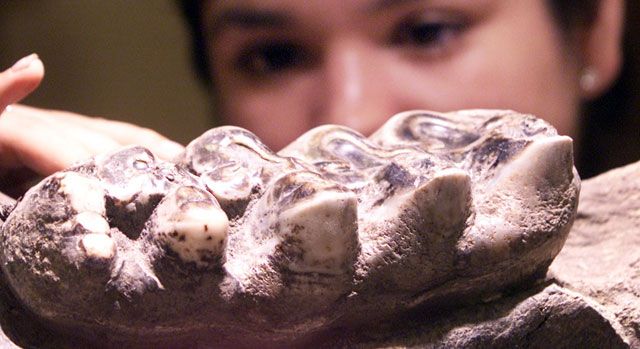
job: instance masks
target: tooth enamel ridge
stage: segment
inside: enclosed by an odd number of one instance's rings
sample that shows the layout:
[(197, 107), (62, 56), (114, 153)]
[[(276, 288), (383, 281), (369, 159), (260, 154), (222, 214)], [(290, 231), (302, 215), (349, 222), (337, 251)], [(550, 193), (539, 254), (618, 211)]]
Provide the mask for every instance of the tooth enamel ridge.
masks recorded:
[(1, 230), (2, 267), (11, 288), (21, 302), (43, 320), (85, 337), (97, 333), (114, 333), (125, 339), (224, 336), (240, 343), (290, 343), (334, 328), (359, 326), (420, 307), (427, 311), (433, 306), (478, 301), (544, 275), (549, 264), (562, 247), (575, 216), (580, 181), (573, 166), (571, 138), (559, 136), (549, 124), (535, 117), (502, 110), (468, 110), (443, 114), (423, 111), (404, 112), (393, 117), (369, 138), (345, 127), (328, 125), (311, 130), (277, 153), (266, 147), (255, 135), (241, 128), (228, 126), (212, 129), (193, 141), (174, 163), (158, 160), (147, 149), (133, 146), (104, 155), (48, 177), (29, 191), (9, 216)]

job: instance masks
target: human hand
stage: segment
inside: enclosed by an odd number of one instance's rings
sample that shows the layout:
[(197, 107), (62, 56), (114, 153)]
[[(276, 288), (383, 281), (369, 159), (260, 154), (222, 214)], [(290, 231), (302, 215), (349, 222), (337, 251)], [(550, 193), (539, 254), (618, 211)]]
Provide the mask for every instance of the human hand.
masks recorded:
[(0, 73), (0, 111), (4, 111), (0, 116), (0, 190), (7, 190), (16, 196), (22, 190), (16, 190), (28, 176), (24, 176), (25, 170), (30, 173), (45, 176), (70, 166), (77, 161), (130, 144), (139, 144), (149, 149), (161, 158), (171, 159), (183, 150), (182, 146), (149, 129), (122, 122), (84, 116), (68, 112), (47, 110), (12, 104), (17, 102), (26, 96), (38, 86), (44, 75), (44, 67), (37, 55), (30, 55), (17, 62), (12, 68)]

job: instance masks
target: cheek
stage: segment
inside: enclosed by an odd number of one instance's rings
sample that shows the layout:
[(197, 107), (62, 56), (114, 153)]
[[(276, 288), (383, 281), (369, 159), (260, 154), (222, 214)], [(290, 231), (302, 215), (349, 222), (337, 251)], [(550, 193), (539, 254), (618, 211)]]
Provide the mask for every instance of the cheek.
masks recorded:
[(576, 81), (576, 69), (566, 57), (561, 43), (541, 6), (525, 9), (522, 4), (535, 2), (518, 1), (518, 11), (528, 10), (529, 16), (516, 16), (507, 8), (491, 20), (467, 34), (463, 48), (449, 59), (436, 64), (424, 65), (405, 65), (403, 80), (407, 91), (418, 91), (410, 95), (412, 107), (434, 109), (440, 111), (468, 108), (486, 108), (509, 109), (536, 115), (549, 121), (563, 134), (575, 136), (577, 127), (576, 115), (579, 103), (579, 96)]
[(220, 112), (225, 123), (245, 128), (254, 133), (268, 146), (274, 151), (278, 151), (310, 128), (306, 116), (307, 111), (305, 107), (308, 99), (304, 80), (294, 80), (267, 87), (244, 86), (240, 85), (219, 89), (221, 100)]

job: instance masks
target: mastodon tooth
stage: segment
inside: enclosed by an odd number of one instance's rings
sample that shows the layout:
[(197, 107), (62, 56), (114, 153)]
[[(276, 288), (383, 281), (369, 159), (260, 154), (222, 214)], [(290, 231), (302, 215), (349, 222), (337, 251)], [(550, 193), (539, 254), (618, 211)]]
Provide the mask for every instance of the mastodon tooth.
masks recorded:
[(146, 228), (148, 238), (153, 239), (176, 254), (183, 263), (195, 263), (199, 267), (219, 266), (224, 262), (229, 224), (227, 216), (213, 197), (207, 192), (192, 186), (177, 187), (160, 201), (151, 217), (151, 221)]
[(471, 212), (471, 189), (469, 177), (460, 169), (450, 169), (439, 172), (435, 176), (412, 188), (391, 196), (387, 200), (372, 208), (368, 213), (371, 217), (363, 225), (361, 237), (363, 251), (359, 263), (366, 272), (363, 283), (378, 283), (380, 287), (392, 289), (396, 292), (421, 290), (436, 282), (451, 273), (454, 257), (453, 250), (463, 230)]
[[(286, 174), (276, 179), (269, 187), (264, 194), (248, 212), (245, 227), (235, 232), (236, 238), (233, 246), (236, 252), (241, 254), (226, 264), (227, 270), (244, 284), (249, 293), (269, 294), (277, 298), (283, 296), (288, 297), (294, 295), (307, 297), (310, 291), (324, 289), (325, 296), (320, 298), (325, 303), (347, 291), (350, 278), (358, 251), (357, 226), (357, 203), (356, 196), (336, 183), (324, 180), (317, 174), (304, 171), (299, 171)], [(329, 297), (334, 291), (338, 294)]]
[(573, 166), (572, 143), (543, 120), (511, 111), (470, 110), (447, 113), (413, 111), (395, 115), (369, 138), (344, 126), (326, 125), (311, 130), (277, 153), (266, 147), (254, 134), (241, 128), (226, 126), (210, 130), (189, 144), (176, 163), (163, 162), (143, 147), (131, 146), (98, 157), (51, 176), (32, 188), (10, 213), (0, 229), (0, 261), (8, 283), (16, 297), (35, 314), (68, 330), (136, 342), (152, 340), (163, 345), (182, 347), (184, 338), (228, 339), (227, 344), (251, 347), (264, 342), (272, 346), (293, 346), (342, 328), (358, 328), (377, 319), (395, 317), (419, 305), (426, 317), (434, 307), (482, 300), (541, 277), (563, 244), (576, 213), (580, 180)]
[[(576, 209), (579, 181), (571, 166), (573, 162), (572, 140), (565, 136), (553, 136), (532, 142), (503, 167), (501, 172), (485, 184), (484, 188), (478, 192), (475, 200), (477, 209), (474, 225), (458, 244), (465, 261), (460, 267), (463, 274), (474, 273), (470, 270), (463, 265), (498, 263), (508, 260), (514, 265), (520, 262), (529, 264), (533, 258), (538, 263), (551, 260), (558, 252), (564, 241)], [(476, 273), (481, 273), (483, 269), (478, 269)]]

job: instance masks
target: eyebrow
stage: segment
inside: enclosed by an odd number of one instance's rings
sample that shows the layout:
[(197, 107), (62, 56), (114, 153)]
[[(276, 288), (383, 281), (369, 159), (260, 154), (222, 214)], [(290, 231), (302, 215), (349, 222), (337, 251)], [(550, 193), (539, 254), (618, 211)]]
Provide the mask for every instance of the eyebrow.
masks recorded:
[(286, 12), (264, 9), (230, 8), (227, 9), (223, 9), (214, 15), (210, 22), (209, 33), (214, 34), (226, 29), (234, 28), (243, 29), (268, 28), (282, 28), (294, 23), (294, 18)]

